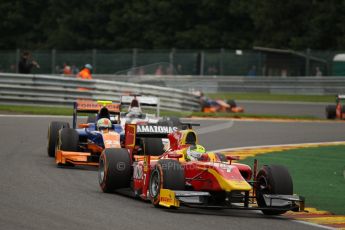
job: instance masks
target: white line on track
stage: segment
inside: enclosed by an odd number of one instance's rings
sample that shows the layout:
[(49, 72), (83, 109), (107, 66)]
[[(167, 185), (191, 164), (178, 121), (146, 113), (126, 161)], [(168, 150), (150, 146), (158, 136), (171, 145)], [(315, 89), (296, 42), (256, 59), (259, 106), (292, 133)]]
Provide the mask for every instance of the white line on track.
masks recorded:
[(196, 130), (194, 131), (198, 134), (204, 134), (212, 132), (220, 131), (221, 130), (230, 128), (234, 125), (234, 121), (232, 120), (227, 120), (226, 122), (219, 124), (207, 126), (208, 127), (199, 128)]
[(293, 220), (291, 221), (295, 222), (311, 226), (320, 228), (325, 229), (333, 230), (337, 228), (334, 228), (326, 226), (313, 223), (304, 221), (297, 220)]

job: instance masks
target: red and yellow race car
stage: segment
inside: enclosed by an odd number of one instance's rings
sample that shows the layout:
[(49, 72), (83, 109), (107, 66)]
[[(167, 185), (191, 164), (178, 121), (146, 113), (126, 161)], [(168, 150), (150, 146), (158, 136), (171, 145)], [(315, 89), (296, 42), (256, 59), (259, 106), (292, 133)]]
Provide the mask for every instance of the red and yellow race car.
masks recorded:
[[(216, 208), (250, 210), (262, 210), (263, 214), (276, 215), (290, 211), (304, 211), (304, 198), (293, 194), (293, 186), (291, 177), (286, 167), (277, 165), (264, 166), (257, 172), (257, 164), (254, 164), (254, 169), (247, 165), (232, 162), (237, 158), (219, 153), (207, 152), (199, 145), (196, 133), (191, 128), (193, 124), (184, 124), (184, 130), (178, 130), (174, 127), (155, 125), (149, 125), (127, 124), (125, 128), (125, 149), (107, 149), (101, 154), (99, 168), (99, 183), (103, 192), (119, 192), (146, 200), (150, 200), (154, 206), (175, 207), (185, 206), (199, 208)], [(142, 154), (136, 154), (137, 141), (144, 142), (146, 138), (169, 138), (169, 143), (164, 153), (160, 154), (144, 144)], [(192, 152), (197, 148), (199, 152)]]

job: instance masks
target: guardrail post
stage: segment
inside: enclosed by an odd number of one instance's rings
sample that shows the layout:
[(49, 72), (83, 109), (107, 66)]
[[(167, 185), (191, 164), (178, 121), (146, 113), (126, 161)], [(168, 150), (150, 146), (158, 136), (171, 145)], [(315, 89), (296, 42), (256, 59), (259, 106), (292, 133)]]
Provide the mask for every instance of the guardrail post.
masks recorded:
[(138, 51), (137, 48), (135, 48), (133, 49), (132, 62), (132, 68), (135, 68), (137, 64), (137, 55)]
[(160, 99), (158, 96), (157, 107), (157, 115), (159, 118), (160, 114)]
[(96, 61), (97, 50), (95, 49), (93, 49), (92, 52), (92, 59), (93, 73), (96, 74), (97, 68), (96, 63), (97, 59)]
[(219, 69), (219, 73), (222, 77), (223, 73), (223, 70), (224, 62), (223, 58), (224, 60), (224, 50), (225, 52), (224, 48), (221, 48), (220, 51), (220, 56)]
[(17, 74), (19, 71), (18, 66), (20, 58), (20, 49), (16, 49), (16, 59), (15, 68)]
[(52, 71), (51, 71), (53, 75), (55, 72), (56, 67), (55, 69), (56, 63), (56, 49), (52, 49), (52, 56), (51, 65)]
[(204, 74), (204, 54), (205, 56), (204, 51), (201, 51), (200, 64), (200, 75), (203, 76)]
[(305, 64), (306, 62), (305, 71), (305, 76), (311, 76), (309, 75), (310, 73), (310, 51), (311, 51), (309, 47), (306, 51), (306, 60)]
[(174, 60), (175, 48), (172, 48), (172, 49), (169, 55), (170, 68), (174, 68)]

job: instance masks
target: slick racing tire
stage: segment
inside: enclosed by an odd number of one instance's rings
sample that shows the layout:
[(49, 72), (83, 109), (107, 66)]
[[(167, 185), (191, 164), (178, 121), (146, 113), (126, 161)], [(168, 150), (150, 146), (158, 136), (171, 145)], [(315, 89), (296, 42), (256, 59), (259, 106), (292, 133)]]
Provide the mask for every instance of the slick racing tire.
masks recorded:
[(109, 148), (104, 150), (101, 155), (99, 161), (98, 176), (99, 184), (103, 192), (108, 193), (114, 192), (116, 189), (125, 188), (130, 186), (131, 176), (131, 168), (130, 157), (127, 149), (121, 148), (117, 149), (113, 148)]
[[(264, 199), (263, 194), (270, 194), (293, 195), (293, 184), (292, 179), (286, 167), (279, 165), (271, 165), (269, 166), (265, 165), (258, 173), (256, 177), (256, 182), (255, 186), (256, 190), (256, 199), (259, 207), (267, 207)], [(263, 213), (267, 215), (279, 215), (284, 213), (287, 211), (273, 210), (262, 210)]]
[(58, 139), (58, 134), (60, 129), (65, 128), (69, 128), (69, 123), (65, 122), (54, 121), (50, 123), (48, 129), (48, 133), (47, 138), (48, 136), (48, 141), (47, 152), (49, 157), (55, 157), (55, 151)]
[(148, 155), (154, 156), (158, 156), (162, 155), (165, 151), (164, 150), (164, 146), (162, 142), (162, 139), (158, 138), (142, 138), (143, 148), (144, 153)]
[(327, 119), (335, 119), (336, 117), (336, 106), (334, 105), (328, 105), (326, 108), (326, 115)]
[(159, 207), (160, 197), (160, 189), (165, 188), (163, 189), (180, 190), (185, 190), (185, 180), (184, 169), (178, 161), (171, 159), (163, 159), (158, 161), (154, 169), (151, 173), (149, 185), (149, 196), (152, 203), (155, 207)]
[(227, 105), (228, 103), (231, 107), (232, 108), (238, 107), (237, 106), (236, 102), (232, 99), (229, 100), (227, 100)]
[(64, 128), (59, 131), (59, 150), (68, 151), (78, 151), (79, 149), (79, 136), (77, 131), (71, 128)]

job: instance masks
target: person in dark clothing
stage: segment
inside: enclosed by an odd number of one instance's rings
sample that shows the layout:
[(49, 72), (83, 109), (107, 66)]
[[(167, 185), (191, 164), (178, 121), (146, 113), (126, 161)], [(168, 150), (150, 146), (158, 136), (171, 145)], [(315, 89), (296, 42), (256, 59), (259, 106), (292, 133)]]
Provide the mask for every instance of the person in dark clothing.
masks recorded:
[(30, 52), (26, 51), (24, 52), (23, 52), (18, 64), (18, 69), (19, 73), (27, 74), (31, 73), (33, 67), (38, 68), (40, 68), (39, 64), (34, 60), (33, 60), (31, 55)]

